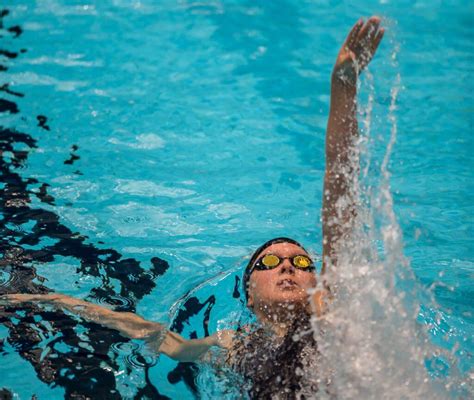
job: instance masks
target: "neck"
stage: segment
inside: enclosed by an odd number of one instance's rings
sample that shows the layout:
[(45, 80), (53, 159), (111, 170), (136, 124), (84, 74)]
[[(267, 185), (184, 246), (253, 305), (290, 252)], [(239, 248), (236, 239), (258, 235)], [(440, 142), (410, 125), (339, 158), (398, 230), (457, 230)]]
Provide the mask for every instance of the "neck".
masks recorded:
[(296, 318), (300, 318), (305, 311), (299, 307), (295, 307), (291, 310), (289, 310), (288, 305), (283, 305), (283, 304), (271, 309), (267, 307), (264, 309), (255, 310), (255, 313), (259, 320), (263, 325), (267, 329), (277, 336), (281, 337), (285, 336)]

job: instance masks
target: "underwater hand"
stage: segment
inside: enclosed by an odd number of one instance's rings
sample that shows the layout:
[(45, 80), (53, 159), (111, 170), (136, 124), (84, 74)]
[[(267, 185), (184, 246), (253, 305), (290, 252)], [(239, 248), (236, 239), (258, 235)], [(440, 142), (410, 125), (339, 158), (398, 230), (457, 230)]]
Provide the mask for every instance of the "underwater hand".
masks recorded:
[(217, 332), (214, 336), (215, 336), (216, 342), (215, 344), (220, 347), (228, 350), (232, 348), (233, 340), (234, 337), (236, 332), (233, 330), (229, 330), (225, 329), (227, 330), (221, 330)]
[(19, 305), (27, 303), (46, 303), (54, 301), (60, 295), (50, 294), (28, 294), (19, 293), (13, 294), (0, 295), (0, 306), (10, 306)]
[(365, 22), (361, 19), (354, 25), (347, 37), (342, 47), (339, 52), (333, 71), (333, 79), (342, 83), (351, 85), (355, 85), (358, 77), (361, 72), (369, 63), (373, 57), (384, 35), (384, 29), (380, 27), (381, 21), (379, 17), (373, 16)]
[(0, 298), (0, 305), (12, 306), (13, 305), (19, 305), (25, 303), (38, 301), (38, 298), (42, 295), (28, 294), (9, 294), (5, 295), (1, 295)]

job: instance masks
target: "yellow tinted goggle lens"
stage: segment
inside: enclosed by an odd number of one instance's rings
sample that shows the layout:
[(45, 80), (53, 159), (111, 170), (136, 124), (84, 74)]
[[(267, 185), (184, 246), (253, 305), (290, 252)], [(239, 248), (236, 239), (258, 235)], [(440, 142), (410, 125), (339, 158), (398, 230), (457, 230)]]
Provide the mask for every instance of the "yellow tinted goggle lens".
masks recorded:
[(267, 267), (275, 267), (280, 263), (280, 259), (277, 256), (273, 255), (265, 255), (262, 260), (262, 264), (266, 266)]
[[(301, 256), (296, 256), (292, 258), (292, 263), (296, 268), (304, 269), (308, 268), (312, 266), (312, 262), (308, 257), (300, 255)], [(269, 254), (263, 257), (261, 262), (264, 266), (269, 268), (273, 268), (279, 265), (282, 260), (276, 255)]]
[(293, 258), (293, 262), (296, 267), (303, 268), (307, 268), (311, 266), (311, 261), (308, 257), (302, 256), (297, 256)]

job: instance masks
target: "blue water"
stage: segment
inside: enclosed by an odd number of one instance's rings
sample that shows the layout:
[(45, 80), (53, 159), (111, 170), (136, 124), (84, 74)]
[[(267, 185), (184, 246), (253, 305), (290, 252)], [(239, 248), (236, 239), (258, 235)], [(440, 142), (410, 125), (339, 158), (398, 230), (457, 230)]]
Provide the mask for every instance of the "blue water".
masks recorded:
[[(37, 1), (7, 1), (0, 48), (11, 51), (28, 50), (14, 58), (0, 58), (8, 70), (1, 73), (1, 83), (26, 96), (20, 98), (1, 91), (0, 97), (17, 103), (20, 113), (0, 113), (0, 124), (32, 135), (38, 146), (29, 151), (26, 164), (17, 170), (21, 177), (47, 183), (55, 204), (44, 203), (32, 196), (30, 207), (53, 211), (71, 231), (80, 233), (97, 248), (113, 248), (149, 269), (152, 256), (168, 261), (170, 269), (155, 281), (156, 287), (140, 299), (120, 297), (122, 283), (114, 278), (107, 283), (120, 301), (134, 303), (139, 314), (151, 320), (172, 324), (187, 298), (196, 294), (202, 303), (214, 294), (209, 331), (238, 319), (243, 306), (233, 295), (235, 281), (251, 251), (268, 238), (284, 235), (296, 238), (315, 253), (321, 253), (321, 208), (325, 129), (329, 98), (329, 77), (336, 53), (350, 27), (361, 16), (380, 15), (386, 18), (387, 34), (369, 70), (374, 79), (371, 152), (375, 179), (388, 142), (390, 93), (399, 72), (402, 81), (395, 112), (398, 134), (389, 165), (394, 210), (403, 233), (404, 251), (419, 283), (433, 294), (435, 303), (427, 302), (422, 324), (437, 309), (442, 317), (432, 330), (431, 341), (453, 351), (465, 376), (472, 372), (474, 322), (473, 307), (474, 287), (472, 126), (474, 109), (472, 77), (474, 27), (472, 3), (460, 1), (243, 1)], [(25, 398), (62, 398), (64, 388), (38, 379), (32, 366), (15, 347), (5, 342), (0, 365), (0, 385)], [(58, 256), (51, 262), (33, 264), (38, 274), (53, 291), (101, 302), (93, 290), (104, 284), (102, 279), (78, 270), (78, 258)], [(168, 375), (177, 365), (165, 356), (150, 362), (149, 379), (162, 395), (182, 399), (193, 395), (182, 381), (172, 384)], [(114, 375), (122, 397), (131, 396), (144, 382), (143, 369), (125, 370), (122, 352), (129, 358), (133, 350), (121, 348), (108, 354), (119, 359)], [(203, 310), (183, 326), (183, 335), (204, 336)], [(19, 24), (24, 32), (16, 39), (5, 28)], [(46, 115), (49, 131), (38, 126), (38, 115)], [(369, 85), (362, 84), (361, 99), (366, 99)], [(73, 154), (80, 158), (66, 165)], [(43, 241), (32, 248), (51, 245)], [(9, 334), (1, 327), (1, 339)]]

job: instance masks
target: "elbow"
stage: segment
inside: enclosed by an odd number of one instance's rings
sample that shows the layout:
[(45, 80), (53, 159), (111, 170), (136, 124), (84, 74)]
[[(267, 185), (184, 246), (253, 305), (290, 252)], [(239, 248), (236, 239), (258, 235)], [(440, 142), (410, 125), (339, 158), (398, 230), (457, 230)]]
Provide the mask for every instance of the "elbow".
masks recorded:
[(180, 352), (170, 351), (163, 351), (162, 354), (164, 354), (175, 361), (180, 362), (191, 362), (195, 361), (194, 358), (193, 358), (186, 354), (181, 354)]
[(133, 326), (128, 325), (120, 330), (126, 332), (127, 336), (132, 339), (145, 340), (150, 342), (154, 342), (163, 338), (165, 332), (164, 328), (160, 324), (150, 323), (143, 324), (133, 324)]
[(128, 332), (127, 336), (131, 339), (145, 340), (147, 338), (147, 334), (140, 330), (135, 330)]
[(159, 352), (166, 355), (174, 360), (181, 362), (195, 362), (199, 360), (202, 355), (206, 353), (210, 346), (207, 339), (197, 339), (185, 340), (177, 336), (168, 335), (159, 348)]

